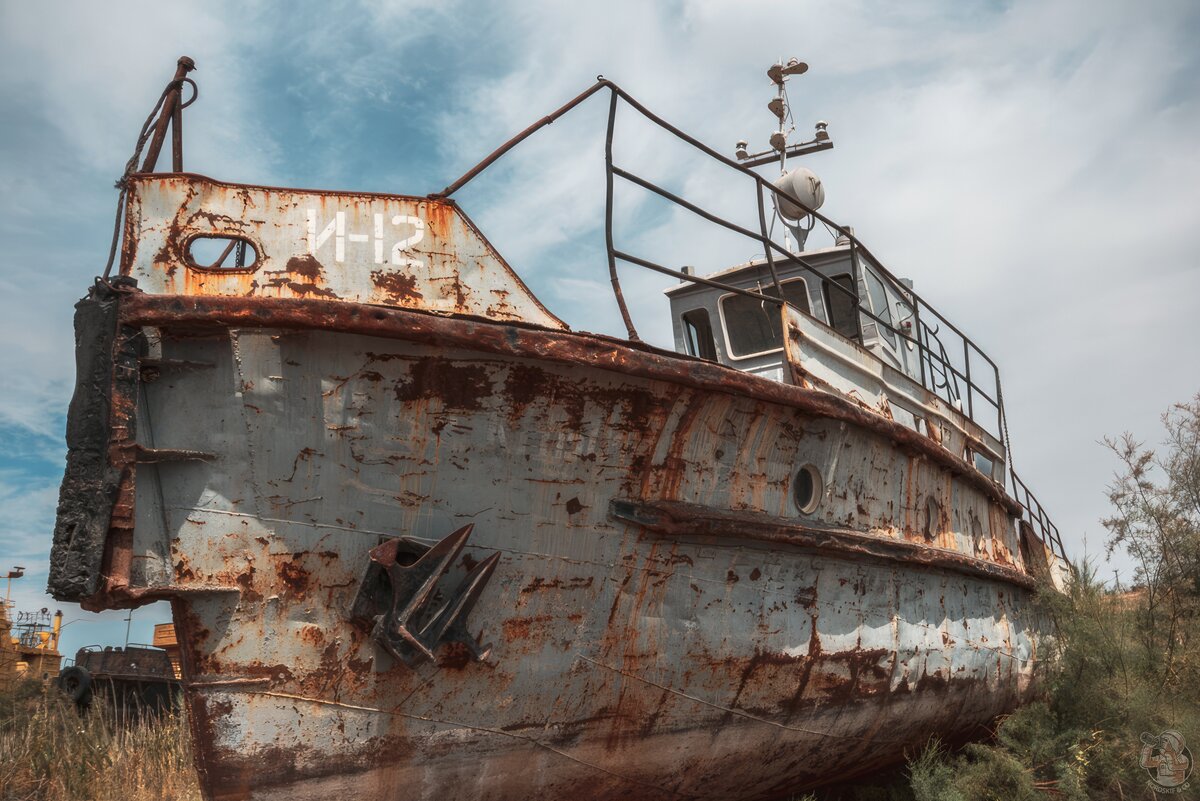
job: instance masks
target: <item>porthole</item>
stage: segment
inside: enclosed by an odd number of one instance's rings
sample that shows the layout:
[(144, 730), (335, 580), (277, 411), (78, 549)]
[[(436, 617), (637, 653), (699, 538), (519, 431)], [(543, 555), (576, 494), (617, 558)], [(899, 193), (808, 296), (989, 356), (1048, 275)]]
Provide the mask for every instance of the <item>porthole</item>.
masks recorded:
[(793, 485), (793, 496), (797, 507), (801, 513), (807, 514), (813, 512), (819, 503), (823, 490), (823, 486), (819, 471), (812, 465), (805, 465), (797, 472)]
[(940, 518), (941, 512), (939, 502), (931, 495), (926, 497), (925, 503), (923, 525), (922, 529), (924, 537), (927, 541), (933, 541), (940, 530)]
[(187, 243), (185, 251), (187, 266), (194, 269), (218, 271), (237, 271), (254, 269), (258, 260), (257, 249), (252, 242), (244, 237), (236, 235), (213, 235), (203, 234), (191, 238)]

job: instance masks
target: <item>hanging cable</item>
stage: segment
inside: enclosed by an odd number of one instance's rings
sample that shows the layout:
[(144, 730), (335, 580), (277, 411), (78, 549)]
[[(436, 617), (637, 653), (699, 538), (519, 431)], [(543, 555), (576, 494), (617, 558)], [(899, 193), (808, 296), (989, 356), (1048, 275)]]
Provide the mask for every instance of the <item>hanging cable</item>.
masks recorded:
[(193, 97), (181, 105), (181, 109), (191, 105), (198, 97), (198, 88), (194, 81), (188, 78), (181, 78), (170, 81), (164, 89), (155, 105), (143, 124), (133, 153), (126, 165), (123, 173), (113, 186), (119, 190), (113, 233), (108, 257), (101, 281), (107, 284), (115, 259), (116, 252), (120, 237), (121, 224), (128, 188), (128, 178), (137, 171), (138, 160), (153, 130), (155, 120), (171, 92), (177, 90), (181, 91), (184, 83), (190, 84), (194, 91)]

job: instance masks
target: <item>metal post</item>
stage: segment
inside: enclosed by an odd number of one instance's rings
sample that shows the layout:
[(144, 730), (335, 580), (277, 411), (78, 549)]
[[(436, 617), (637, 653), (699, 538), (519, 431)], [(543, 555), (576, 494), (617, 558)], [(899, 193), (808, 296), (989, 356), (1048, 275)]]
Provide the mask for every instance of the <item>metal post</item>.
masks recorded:
[(1011, 461), (1010, 444), (1005, 421), (1005, 415), (1003, 401), (1003, 395), (999, 377), (998, 367), (993, 365), (994, 379), (994, 384), (996, 388), (997, 396), (996, 409), (997, 407), (997, 427), (1003, 437), (1006, 458)]
[(195, 63), (191, 58), (184, 56), (178, 60), (172, 88), (169, 92), (155, 126), (154, 133), (140, 172), (153, 172), (165, 140), (167, 124), (174, 120), (173, 133), (173, 168), (177, 171), (182, 170), (182, 153), (181, 104), (183, 80), (189, 71), (195, 69)]
[(24, 566), (14, 566), (12, 570), (9, 571), (7, 575), (5, 604), (7, 608), (11, 603), (11, 581), (15, 578), (21, 578), (24, 574)]
[(761, 234), (764, 240), (764, 249), (771, 276), (780, 300), (784, 299), (781, 283), (777, 273), (770, 245), (765, 243), (768, 239), (768, 234), (766, 220), (765, 205), (762, 190), (756, 183), (755, 187), (758, 201), (758, 208)]
[(965, 378), (967, 399), (967, 410), (968, 418), (974, 421), (973, 406), (973, 383), (971, 377), (971, 361), (968, 343), (964, 337), (963, 341)]
[(927, 386), (926, 383), (926, 373), (924, 357), (924, 348), (922, 342), (921, 327), (923, 324), (920, 317), (919, 306), (914, 295), (909, 295), (912, 299), (912, 330), (915, 335), (913, 338), (917, 348), (918, 358), (918, 362), (920, 369), (920, 382), (923, 387)]
[(858, 334), (858, 340), (860, 345), (864, 343), (864, 338), (860, 311), (861, 301), (861, 297), (859, 289), (860, 285), (860, 277), (856, 243), (854, 237), (849, 237), (850, 249), (850, 257), (853, 286), (853, 301), (854, 317)]
[(610, 103), (605, 147), (606, 179), (605, 231), (607, 255), (609, 264), (610, 279), (619, 309), (631, 341), (640, 341), (626, 305), (620, 285), (616, 265), (612, 228), (613, 216), (614, 182), (612, 155), (612, 146), (618, 97), (615, 91), (610, 94)]
[(183, 171), (183, 148), (182, 83), (173, 95), (171, 127), (172, 131), (172, 171), (178, 173)]

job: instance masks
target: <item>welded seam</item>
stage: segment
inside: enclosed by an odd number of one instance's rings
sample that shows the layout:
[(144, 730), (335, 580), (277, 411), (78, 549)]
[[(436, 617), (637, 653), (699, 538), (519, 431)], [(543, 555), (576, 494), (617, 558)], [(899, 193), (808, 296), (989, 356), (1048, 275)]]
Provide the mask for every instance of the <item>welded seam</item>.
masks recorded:
[(246, 433), (246, 458), (249, 470), (251, 489), (259, 519), (266, 519), (263, 515), (264, 507), (254, 449), (255, 433), (246, 409), (245, 389), (247, 385), (240, 344), (240, 330), (230, 328), (228, 332), (236, 373), (237, 385), (235, 396)]
[[(171, 531), (164, 492), (161, 468), (160, 464), (146, 465), (153, 468), (155, 493), (158, 501), (160, 522), (162, 527), (159, 545), (163, 548), (160, 570), (162, 574), (156, 578), (159, 585), (170, 585), (173, 580), (173, 556)], [(144, 423), (150, 448), (157, 448), (157, 443), (152, 422), (148, 391), (144, 382), (139, 381), (139, 397), (141, 405), (138, 419)], [(136, 525), (136, 509), (135, 511), (135, 527)]]

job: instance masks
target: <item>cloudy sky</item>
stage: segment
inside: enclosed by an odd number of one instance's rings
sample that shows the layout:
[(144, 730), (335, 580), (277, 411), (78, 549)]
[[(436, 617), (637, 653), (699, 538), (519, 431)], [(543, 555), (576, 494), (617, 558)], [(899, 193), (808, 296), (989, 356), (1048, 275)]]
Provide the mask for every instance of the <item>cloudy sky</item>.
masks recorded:
[[(124, 639), (124, 612), (92, 616), (43, 595), (73, 370), (72, 305), (104, 265), (115, 199), (112, 185), (130, 154), (137, 131), (181, 54), (195, 58), (201, 97), (186, 113), (186, 169), (235, 182), (425, 194), (443, 187), (504, 139), (605, 75), (685, 130), (728, 153), (740, 137), (763, 149), (770, 129), (768, 64), (795, 55), (812, 65), (790, 88), (800, 136), (824, 118), (837, 146), (807, 162), (826, 181), (826, 213), (850, 225), (884, 262), (981, 344), (1002, 368), (1017, 467), (1055, 517), (1074, 556), (1103, 553), (1104, 488), (1116, 465), (1097, 440), (1128, 429), (1155, 443), (1161, 410), (1200, 391), (1200, 349), (1195, 310), (1200, 299), (1200, 10), (1194, 0), (986, 2), (688, 2), (416, 2), (387, 3), (0, 3), (0, 229), (6, 252), (0, 276), (0, 509), (0, 570), (17, 563), (30, 569), (12, 588), (19, 609), (65, 608), (64, 649)], [(545, 130), (457, 198), (548, 305), (577, 328), (618, 333), (620, 322), (608, 297), (603, 250), (603, 99)], [(623, 114), (616, 160), (718, 211), (751, 221), (753, 198), (744, 182), (695, 162), (691, 154)], [(641, 197), (618, 196), (618, 242), (650, 258), (714, 271), (755, 255), (753, 244), (720, 237)], [(627, 294), (644, 337), (669, 346), (663, 279), (626, 268)], [(158, 607), (134, 613), (132, 640), (143, 641), (169, 611)]]

